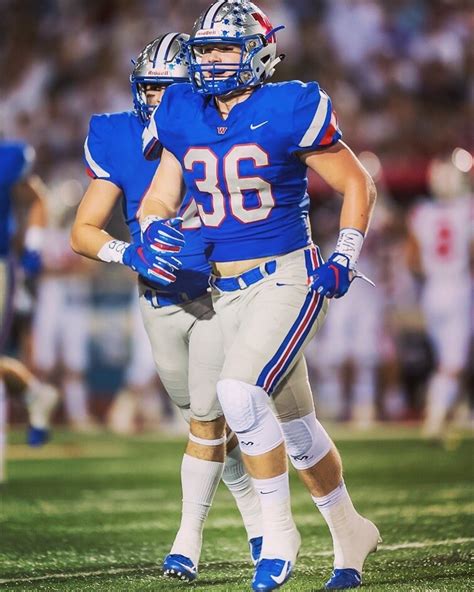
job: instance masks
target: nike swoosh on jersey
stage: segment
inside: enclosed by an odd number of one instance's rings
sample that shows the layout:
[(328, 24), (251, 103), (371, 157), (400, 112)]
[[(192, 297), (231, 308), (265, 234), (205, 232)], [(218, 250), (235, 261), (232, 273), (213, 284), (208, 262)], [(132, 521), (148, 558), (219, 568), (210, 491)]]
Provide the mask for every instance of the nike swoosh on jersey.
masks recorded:
[(290, 563), (288, 560), (287, 562), (285, 562), (282, 568), (282, 570), (279, 576), (270, 575), (271, 578), (278, 584), (282, 584), (284, 581), (287, 575)]
[(267, 124), (268, 122), (268, 120), (258, 124), (250, 124), (250, 128), (251, 130), (255, 130)]

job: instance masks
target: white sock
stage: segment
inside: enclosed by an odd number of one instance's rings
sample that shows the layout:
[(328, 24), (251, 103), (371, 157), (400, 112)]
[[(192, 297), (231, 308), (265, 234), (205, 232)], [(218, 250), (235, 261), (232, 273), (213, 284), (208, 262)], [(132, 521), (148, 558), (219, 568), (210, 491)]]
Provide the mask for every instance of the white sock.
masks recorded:
[(247, 534), (248, 540), (257, 537), (262, 536), (263, 531), (262, 520), (262, 514), (259, 497), (249, 476), (246, 471), (243, 463), (240, 449), (238, 444), (231, 452), (227, 454), (224, 465), (222, 480), (234, 498), (241, 515)]
[(437, 372), (432, 378), (429, 384), (426, 403), (426, 421), (442, 425), (441, 424), (444, 420), (451, 409), (456, 399), (458, 391), (458, 380), (452, 377)]
[(28, 417), (30, 425), (39, 429), (48, 429), (49, 427), (52, 413), (57, 403), (58, 395), (56, 389), (47, 383), (43, 383), (33, 377), (29, 382), (25, 394), (25, 400), (28, 411)]
[(211, 461), (203, 460), (184, 454), (181, 467), (182, 501), (182, 514), (181, 523), (170, 553), (183, 555), (191, 559), (196, 567), (198, 566), (202, 543), (202, 531), (223, 471), (224, 463)]
[[(327, 495), (322, 497), (317, 497), (311, 496), (326, 522), (332, 535), (334, 551), (334, 568), (353, 568), (361, 571), (361, 550), (358, 548), (359, 530), (361, 522), (365, 520), (355, 509), (350, 498), (343, 480), (338, 487)], [(365, 557), (363, 554), (362, 562)]]
[(89, 417), (87, 397), (87, 392), (83, 380), (76, 378), (67, 378), (64, 382), (64, 400), (66, 415), (69, 422), (76, 423), (84, 423), (89, 421)]
[(294, 522), (291, 511), (289, 484), (289, 477), (287, 471), (281, 475), (266, 479), (252, 479), (255, 488), (260, 498), (262, 514), (263, 534), (263, 543), (261, 557), (272, 559), (273, 558), (289, 560), (294, 564), (299, 548), (300, 538)]
[(0, 484), (6, 480), (5, 464), (6, 446), (7, 422), (7, 408), (6, 389), (3, 380), (0, 380)]

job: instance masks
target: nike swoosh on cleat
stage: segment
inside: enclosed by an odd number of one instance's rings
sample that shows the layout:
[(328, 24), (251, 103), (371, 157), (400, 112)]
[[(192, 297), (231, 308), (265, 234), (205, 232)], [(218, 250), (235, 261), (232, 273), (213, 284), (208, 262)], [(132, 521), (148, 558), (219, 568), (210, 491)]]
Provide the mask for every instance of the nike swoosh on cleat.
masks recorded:
[(259, 124), (250, 124), (250, 128), (251, 130), (255, 130), (267, 124), (268, 122), (268, 120), (265, 121)]
[(279, 576), (270, 575), (271, 579), (273, 579), (277, 585), (278, 583), (279, 585), (283, 583), (287, 575), (289, 569), (290, 563), (289, 561), (286, 561), (283, 566), (281, 572)]

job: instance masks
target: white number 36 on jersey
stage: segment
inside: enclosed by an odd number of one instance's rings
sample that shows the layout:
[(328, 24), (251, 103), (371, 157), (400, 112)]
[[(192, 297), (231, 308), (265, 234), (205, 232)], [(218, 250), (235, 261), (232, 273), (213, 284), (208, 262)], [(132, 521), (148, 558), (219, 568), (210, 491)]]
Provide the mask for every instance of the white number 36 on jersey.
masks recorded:
[[(196, 163), (204, 164), (204, 178), (194, 181), (199, 191), (210, 194), (212, 198), (210, 210), (206, 211), (201, 204), (197, 204), (200, 217), (205, 225), (211, 227), (217, 227), (221, 225), (226, 216), (225, 197), (221, 187), (225, 187), (230, 197), (229, 206), (231, 215), (242, 223), (250, 223), (267, 219), (275, 203), (270, 183), (257, 176), (239, 176), (239, 163), (243, 160), (252, 160), (256, 168), (269, 166), (268, 154), (257, 144), (246, 144), (233, 147), (226, 155), (223, 160), (224, 181), (220, 181), (218, 173), (219, 160), (215, 153), (208, 148), (190, 148), (184, 158), (185, 170), (192, 171)], [(258, 196), (258, 205), (253, 207), (246, 207), (244, 202), (245, 196), (243, 191), (254, 191)]]

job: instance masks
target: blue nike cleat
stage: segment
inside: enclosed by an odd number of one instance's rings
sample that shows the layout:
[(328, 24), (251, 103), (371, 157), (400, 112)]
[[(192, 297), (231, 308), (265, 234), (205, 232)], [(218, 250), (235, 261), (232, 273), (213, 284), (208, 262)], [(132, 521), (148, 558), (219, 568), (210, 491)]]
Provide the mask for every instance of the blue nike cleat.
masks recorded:
[(252, 582), (252, 590), (259, 592), (265, 592), (277, 589), (285, 583), (290, 578), (292, 571), (292, 562), (279, 559), (267, 559), (263, 558), (258, 562)]
[(38, 447), (42, 446), (47, 443), (50, 439), (50, 430), (41, 428), (36, 428), (30, 425), (27, 431), (27, 444), (31, 447)]
[(356, 588), (362, 585), (362, 578), (360, 573), (356, 570), (351, 568), (339, 569), (335, 568), (329, 580), (325, 584), (325, 589), (330, 590), (338, 590)]
[(252, 562), (255, 567), (260, 558), (262, 547), (263, 541), (263, 537), (261, 536), (259, 537), (254, 537), (248, 541), (250, 552)]
[(168, 554), (163, 563), (163, 572), (165, 576), (191, 582), (195, 580), (198, 574), (197, 568), (189, 558), (183, 555), (177, 554)]

